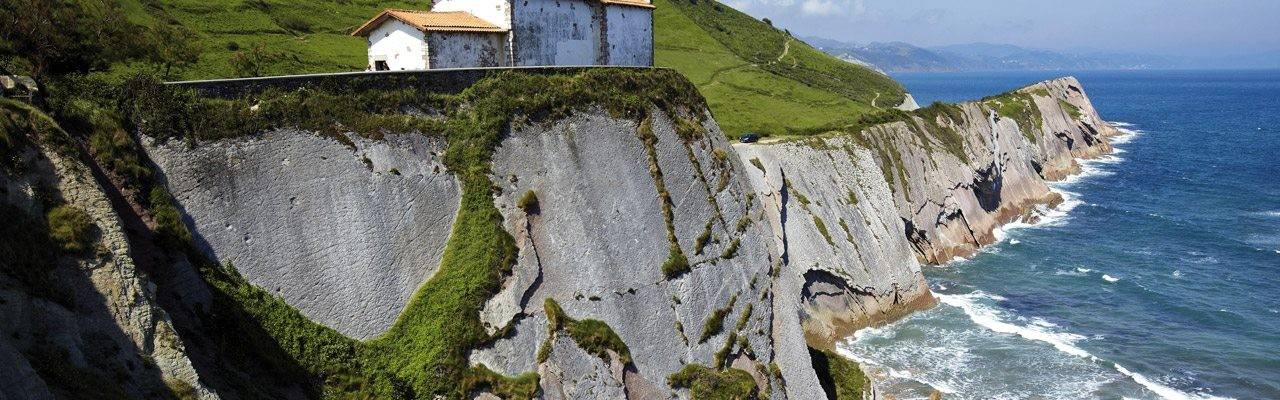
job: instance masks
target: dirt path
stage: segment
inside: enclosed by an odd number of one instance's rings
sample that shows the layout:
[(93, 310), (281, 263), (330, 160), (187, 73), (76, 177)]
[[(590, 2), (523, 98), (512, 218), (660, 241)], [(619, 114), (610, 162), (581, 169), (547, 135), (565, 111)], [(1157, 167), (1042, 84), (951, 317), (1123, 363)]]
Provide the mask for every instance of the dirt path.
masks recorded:
[(784, 49), (782, 53), (778, 57), (775, 61), (775, 63), (780, 62), (789, 54), (791, 42), (795, 39), (790, 37), (784, 44)]

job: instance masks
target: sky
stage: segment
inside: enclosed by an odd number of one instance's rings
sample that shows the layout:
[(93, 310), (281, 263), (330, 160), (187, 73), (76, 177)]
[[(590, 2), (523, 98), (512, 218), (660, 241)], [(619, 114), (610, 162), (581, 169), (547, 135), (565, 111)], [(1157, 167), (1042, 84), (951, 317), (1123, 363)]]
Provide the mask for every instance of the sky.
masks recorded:
[(1020, 0), (720, 0), (758, 18), (770, 18), (776, 26), (788, 29), (798, 36), (814, 36), (854, 43), (898, 41), (924, 46), (985, 42), (1012, 44), (1030, 48), (1072, 52), (1115, 52), (1159, 55), (1198, 60), (1229, 59), (1267, 54), (1280, 56), (1280, 0), (1072, 0), (1068, 1)]

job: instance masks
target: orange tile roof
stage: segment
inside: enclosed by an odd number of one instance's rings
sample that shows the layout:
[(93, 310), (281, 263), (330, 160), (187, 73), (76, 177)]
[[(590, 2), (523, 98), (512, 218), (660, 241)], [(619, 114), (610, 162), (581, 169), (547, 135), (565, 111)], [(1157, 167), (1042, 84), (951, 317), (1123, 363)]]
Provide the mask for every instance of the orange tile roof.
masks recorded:
[(650, 0), (600, 0), (601, 3), (608, 5), (618, 5), (631, 6), (654, 9), (656, 7), (652, 4)]
[[(366, 36), (385, 21), (393, 18), (424, 32), (438, 31), (461, 32), (499, 33), (508, 31), (466, 12), (434, 12), (394, 9), (387, 9), (370, 20), (352, 33), (353, 36)], [(622, 0), (608, 0), (612, 1), (624, 1)]]

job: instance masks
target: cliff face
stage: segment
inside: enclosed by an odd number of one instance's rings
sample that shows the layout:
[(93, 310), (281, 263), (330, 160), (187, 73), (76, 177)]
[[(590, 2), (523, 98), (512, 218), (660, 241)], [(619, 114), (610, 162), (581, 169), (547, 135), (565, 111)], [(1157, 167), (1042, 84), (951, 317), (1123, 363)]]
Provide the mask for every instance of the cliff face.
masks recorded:
[[(946, 111), (913, 115), (910, 119), (873, 126), (854, 134), (782, 144), (740, 147), (740, 154), (763, 154), (766, 167), (776, 164), (794, 176), (807, 176), (819, 171), (840, 171), (851, 176), (879, 175), (889, 186), (892, 203), (903, 223), (902, 229), (922, 263), (941, 264), (970, 254), (995, 240), (994, 229), (1018, 219), (1035, 220), (1038, 206), (1053, 206), (1062, 200), (1046, 184), (1079, 172), (1078, 158), (1091, 158), (1112, 151), (1105, 138), (1118, 133), (1101, 120), (1075, 78), (1063, 78), (1039, 83), (1008, 94), (954, 106)], [(851, 168), (860, 157), (855, 148), (871, 149), (870, 157), (880, 171)], [(822, 165), (794, 165), (797, 157), (824, 160)], [(820, 172), (832, 180), (840, 182), (839, 173)], [(943, 129), (950, 137), (940, 138), (933, 133)], [(770, 156), (788, 152), (788, 157)]]
[(171, 192), (187, 216), (198, 245), (220, 264), (231, 264), (251, 282), (283, 298), (313, 320), (357, 339), (368, 339), (384, 332), (401, 312), (418, 286), (436, 270), (459, 205), (460, 187), (441, 163), (442, 140), (418, 135), (391, 135), (377, 142), (350, 135), (352, 146), (308, 132), (284, 129), (248, 139), (189, 147), (177, 140), (159, 144), (155, 139), (143, 138), (151, 159), (159, 166)]
[(936, 149), (942, 145), (919, 133), (921, 123), (898, 123), (872, 128), (873, 145), (887, 148), (892, 156), (876, 158), (886, 176), (896, 174), (891, 183), (898, 212), (905, 224), (904, 232), (922, 261), (933, 264), (945, 263), (956, 257), (969, 257), (981, 247), (995, 241), (994, 229), (1018, 219), (1033, 223), (1044, 206), (1056, 206), (1062, 199), (1047, 186), (1048, 182), (1062, 179), (1081, 170), (1076, 158), (1091, 158), (1112, 151), (1106, 137), (1119, 133), (1100, 118), (1075, 78), (1062, 78), (1036, 84), (1005, 95), (959, 105), (960, 118), (937, 117), (944, 128), (949, 126), (964, 142), (964, 159)]
[[(1113, 130), (1100, 120), (1074, 78), (1056, 80), (978, 102), (911, 112), (841, 133), (785, 143), (730, 145), (699, 99), (668, 103), (674, 86), (643, 81), (653, 73), (537, 78), (521, 86), (610, 92), (574, 108), (535, 107), (535, 94), (511, 95), (501, 125), (472, 125), (499, 95), (469, 93), (436, 104), (392, 107), (378, 117), (378, 135), (298, 127), (288, 121), (254, 124), (252, 118), (285, 118), (271, 103), (233, 103), (218, 118), (244, 118), (241, 135), (177, 138), (143, 130), (138, 144), (156, 168), (160, 193), (169, 192), (182, 220), (194, 243), (190, 254), (160, 249), (138, 230), (167, 228), (158, 216), (140, 216), (155, 228), (125, 226), (139, 206), (104, 176), (48, 151), (36, 172), (4, 172), (5, 202), (43, 214), (34, 187), (47, 186), (87, 213), (102, 233), (94, 256), (61, 257), (57, 274), (81, 276), (75, 298), (94, 298), (93, 307), (58, 305), (16, 282), (0, 281), (0, 312), (20, 323), (5, 327), (0, 354), (10, 370), (0, 380), (23, 393), (51, 394), (48, 371), (32, 362), (38, 332), (45, 332), (74, 367), (96, 371), (134, 370), (131, 363), (156, 365), (131, 372), (122, 391), (135, 397), (158, 391), (228, 398), (304, 398), (329, 393), (358, 393), (357, 397), (501, 396), (555, 398), (662, 398), (694, 396), (707, 385), (777, 398), (823, 398), (826, 368), (815, 368), (810, 347), (824, 348), (860, 327), (884, 323), (933, 304), (920, 264), (950, 261), (994, 240), (993, 229), (1059, 200), (1045, 183), (1079, 170), (1074, 158), (1101, 155)], [(646, 93), (633, 100), (591, 79), (622, 80), (621, 87)], [(92, 354), (107, 339), (120, 354)], [(143, 275), (134, 264), (145, 264), (156, 276)], [(168, 201), (152, 194), (152, 209)], [(482, 79), (477, 87), (508, 82)]]
[[(20, 129), (3, 133), (12, 154), (5, 154), (5, 165), (0, 174), (0, 209), (4, 210), (3, 249), (0, 255), (0, 359), (0, 397), (16, 399), (47, 399), (77, 397), (96, 392), (102, 398), (157, 398), (180, 392), (193, 398), (210, 398), (214, 396), (201, 382), (166, 311), (159, 304), (151, 278), (134, 264), (134, 250), (126, 239), (125, 229), (102, 187), (95, 180), (89, 167), (80, 160), (78, 151), (65, 145), (70, 139), (46, 117), (23, 106), (0, 103), (0, 111), (8, 122), (22, 121), (3, 129), (25, 125), (42, 132), (34, 136)], [(70, 237), (81, 237), (71, 242), (60, 241)]]
[(918, 263), (938, 264), (969, 255), (996, 240), (994, 231), (1002, 225), (1020, 219), (1032, 223), (1042, 211), (1063, 201), (1047, 184), (1079, 171), (1077, 160), (1111, 152), (1106, 139), (1117, 131), (1102, 121), (1074, 78), (1062, 78), (1033, 85), (1012, 93), (938, 110), (926, 109), (895, 122), (871, 126), (861, 131), (782, 143), (736, 145), (737, 154), (745, 163), (757, 165), (749, 171), (781, 244), (785, 260), (803, 276), (800, 301), (806, 333), (818, 343), (834, 341), (863, 326), (882, 323), (933, 303)]

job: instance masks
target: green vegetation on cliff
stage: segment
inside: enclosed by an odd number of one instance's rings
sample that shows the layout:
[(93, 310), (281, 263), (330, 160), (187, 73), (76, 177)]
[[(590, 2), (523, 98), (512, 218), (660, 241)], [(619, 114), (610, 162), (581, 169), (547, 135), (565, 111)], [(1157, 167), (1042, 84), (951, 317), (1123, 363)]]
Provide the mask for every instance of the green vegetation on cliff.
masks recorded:
[(747, 132), (771, 135), (810, 133), (815, 128), (851, 120), (874, 109), (893, 107), (903, 102), (904, 88), (890, 78), (869, 69), (834, 58), (793, 37), (788, 33), (725, 5), (711, 0), (655, 0), (655, 62), (658, 66), (674, 68), (689, 77), (705, 95), (717, 121), (726, 133), (734, 136)]
[(861, 370), (857, 363), (842, 356), (832, 351), (809, 348), (810, 355), (813, 362), (813, 366), (821, 384), (828, 398), (839, 400), (862, 400), (870, 388), (870, 381)]
[[(547, 298), (544, 302), (544, 310), (548, 319), (548, 328), (550, 335), (546, 341), (551, 342), (553, 336), (562, 331), (568, 333), (581, 349), (607, 362), (611, 357), (609, 353), (611, 351), (618, 356), (618, 361), (623, 364), (630, 364), (632, 360), (629, 348), (607, 323), (594, 319), (576, 320), (568, 316), (557, 302), (551, 298)], [(549, 351), (549, 343), (542, 345)], [(539, 356), (544, 362), (546, 357)]]
[[(355, 341), (308, 320), (279, 298), (247, 283), (230, 268), (215, 268), (205, 273), (208, 280), (247, 313), (298, 366), (317, 379), (323, 392), (334, 397), (397, 398), (465, 397), (473, 391), (486, 390), (504, 397), (524, 398), (537, 394), (536, 375), (506, 378), (483, 367), (470, 368), (465, 356), (470, 350), (492, 339), (483, 328), (477, 312), (500, 288), (503, 277), (509, 274), (517, 256), (514, 241), (502, 227), (502, 216), (494, 205), (489, 170), (490, 155), (512, 124), (557, 120), (573, 112), (599, 107), (617, 117), (644, 121), (653, 106), (672, 115), (692, 117), (703, 101), (683, 77), (671, 71), (590, 70), (556, 75), (536, 75), (513, 72), (496, 73), (457, 95), (424, 94), (410, 89), (337, 94), (311, 88), (288, 92), (271, 91), (241, 99), (203, 99), (180, 89), (143, 81), (130, 85), (128, 113), (145, 134), (163, 140), (205, 140), (252, 135), (269, 128), (290, 127), (308, 129), (337, 140), (348, 129), (369, 137), (378, 137), (385, 130), (415, 130), (427, 135), (444, 135), (448, 144), (444, 162), (463, 184), (462, 203), (437, 273), (421, 286), (394, 326), (383, 335), (367, 342)], [(607, 348), (629, 361), (627, 346), (604, 324), (585, 320), (566, 325), (567, 332), (586, 350), (600, 356)], [(444, 120), (403, 116), (401, 109), (410, 108), (443, 110)], [(186, 231), (176, 222), (168, 222), (159, 230)], [(168, 197), (152, 200), (163, 209)], [(351, 111), (331, 113), (340, 107)]]
[(674, 388), (689, 389), (691, 399), (698, 400), (739, 400), (752, 398), (756, 391), (756, 385), (754, 380), (748, 372), (733, 368), (720, 371), (700, 365), (688, 364), (676, 373), (668, 376), (668, 384)]

